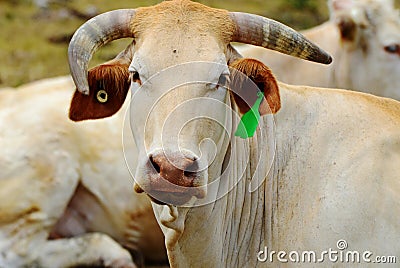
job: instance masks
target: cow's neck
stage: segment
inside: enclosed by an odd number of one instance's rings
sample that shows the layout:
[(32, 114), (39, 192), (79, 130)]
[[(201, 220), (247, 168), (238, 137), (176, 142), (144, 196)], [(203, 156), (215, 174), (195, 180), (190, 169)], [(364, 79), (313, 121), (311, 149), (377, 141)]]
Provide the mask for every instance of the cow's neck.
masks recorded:
[[(235, 165), (228, 167), (230, 172), (229, 179), (238, 177), (240, 172), (245, 170), (244, 175), (228, 193), (212, 204), (191, 208), (162, 207), (155, 205), (155, 210), (157, 217), (161, 222), (161, 226), (165, 235), (170, 263), (173, 268), (177, 264), (183, 267), (197, 266), (200, 262), (204, 267), (235, 267), (244, 262), (237, 257), (247, 256), (256, 263), (257, 253), (264, 244), (268, 242), (268, 238), (272, 228), (272, 209), (265, 209), (266, 205), (273, 206), (273, 193), (276, 186), (272, 179), (264, 182), (272, 161), (274, 145), (270, 138), (273, 121), (272, 117), (266, 117), (262, 122), (263, 126), (259, 129), (253, 138), (246, 140), (234, 138), (230, 145), (237, 153), (230, 156)], [(260, 185), (254, 192), (250, 193), (249, 183), (253, 177), (256, 177), (255, 183)], [(258, 165), (258, 160), (262, 158), (262, 165)], [(265, 153), (260, 156), (260, 152)], [(261, 181), (257, 182), (260, 177)]]
[[(198, 266), (211, 267), (256, 267), (264, 263), (257, 263), (257, 253), (265, 247), (278, 250), (287, 246), (290, 240), (291, 248), (304, 248), (304, 242), (301, 235), (295, 240), (291, 241), (298, 233), (306, 232), (304, 221), (309, 215), (304, 206), (313, 202), (313, 196), (304, 196), (306, 185), (318, 182), (317, 179), (324, 178), (325, 170), (320, 171), (310, 168), (317, 161), (332, 161), (331, 155), (323, 159), (319, 153), (317, 159), (314, 150), (326, 151), (331, 150), (327, 145), (325, 137), (330, 136), (331, 125), (330, 121), (331, 115), (326, 111), (327, 100), (323, 98), (322, 91), (308, 87), (300, 88), (279, 83), (282, 104), (282, 108), (275, 117), (276, 121), (275, 133), (269, 133), (271, 121), (268, 117), (264, 117), (263, 125), (250, 145), (245, 145), (248, 140), (234, 139), (241, 153), (233, 157), (238, 166), (242, 165), (243, 156), (246, 149), (257, 156), (257, 151), (268, 152), (270, 147), (267, 142), (276, 140), (276, 152), (272, 169), (268, 174), (267, 178), (255, 192), (249, 193), (249, 185), (247, 179), (243, 179), (225, 196), (212, 204), (206, 206), (188, 209), (174, 209), (177, 216), (170, 227), (162, 226), (166, 238), (169, 257), (173, 268), (182, 263), (182, 267)], [(261, 177), (269, 168), (268, 154), (263, 159), (262, 168), (257, 176)], [(255, 172), (255, 162), (253, 158), (246, 166), (248, 178)], [(322, 141), (312, 138), (318, 131)], [(165, 217), (156, 216), (158, 220), (169, 219)], [(296, 209), (300, 203), (303, 209)], [(260, 145), (255, 141), (263, 141)], [(235, 176), (234, 170), (231, 177)]]

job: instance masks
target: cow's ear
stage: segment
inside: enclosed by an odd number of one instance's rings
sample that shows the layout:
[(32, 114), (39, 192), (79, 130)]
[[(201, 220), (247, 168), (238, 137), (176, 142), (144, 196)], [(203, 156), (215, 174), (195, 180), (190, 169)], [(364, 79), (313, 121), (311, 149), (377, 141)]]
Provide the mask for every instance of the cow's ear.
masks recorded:
[[(264, 93), (264, 98), (259, 108), (260, 115), (263, 115), (278, 112), (281, 106), (278, 83), (271, 71), (266, 65), (259, 61), (254, 59), (248, 59), (244, 58), (235, 61), (230, 64), (231, 69), (231, 92), (238, 107), (241, 114), (243, 114), (250, 110), (251, 106), (257, 101), (257, 93), (259, 90)], [(252, 82), (248, 81), (249, 78)]]
[(100, 65), (91, 69), (88, 73), (89, 95), (85, 95), (76, 90), (73, 96), (70, 107), (69, 118), (74, 121), (79, 121), (91, 119), (98, 119), (108, 117), (116, 113), (120, 109), (124, 102), (128, 91), (130, 87), (128, 65), (119, 63), (112, 62)]
[(361, 4), (354, 0), (330, 0), (329, 4), (330, 8), (330, 16), (332, 21), (334, 21), (338, 28), (343, 41), (352, 42), (357, 42), (357, 32), (368, 27), (370, 23), (367, 17), (365, 9), (369, 7), (365, 3), (365, 6)]
[(342, 40), (345, 41), (352, 42), (356, 40), (357, 30), (357, 25), (356, 23), (351, 16), (341, 16), (336, 19), (336, 23), (340, 33), (341, 37)]

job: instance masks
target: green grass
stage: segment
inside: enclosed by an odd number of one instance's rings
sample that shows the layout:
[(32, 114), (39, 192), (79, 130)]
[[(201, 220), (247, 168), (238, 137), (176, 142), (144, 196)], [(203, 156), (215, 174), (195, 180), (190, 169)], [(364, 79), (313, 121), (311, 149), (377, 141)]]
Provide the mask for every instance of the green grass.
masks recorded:
[[(67, 42), (59, 43), (50, 42), (49, 38), (69, 37), (85, 20), (74, 17), (64, 17), (57, 15), (68, 7), (84, 12), (91, 6), (95, 5), (99, 13), (120, 8), (131, 8), (152, 5), (160, 1), (152, 0), (147, 1), (139, 0), (69, 0), (65, 6), (51, 4), (51, 11), (45, 14), (32, 4), (32, 0), (0, 0), (0, 87), (11, 86), (18, 86), (27, 82), (43, 78), (69, 74), (67, 62)], [(200, 0), (200, 2), (210, 6), (236, 11), (243, 11), (258, 14), (279, 20), (297, 29), (302, 29), (314, 26), (327, 19), (328, 13), (325, 0)], [(112, 43), (103, 48), (96, 54), (91, 63), (92, 66), (109, 59), (125, 47), (129, 40), (120, 40)]]

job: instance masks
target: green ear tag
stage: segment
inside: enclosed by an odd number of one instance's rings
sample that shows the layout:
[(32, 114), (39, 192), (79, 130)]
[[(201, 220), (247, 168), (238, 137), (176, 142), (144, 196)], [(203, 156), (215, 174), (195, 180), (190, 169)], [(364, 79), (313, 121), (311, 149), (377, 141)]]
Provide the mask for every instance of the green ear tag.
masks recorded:
[(247, 112), (243, 115), (235, 133), (235, 135), (244, 139), (251, 137), (253, 137), (259, 123), (260, 116), (259, 109), (262, 100), (264, 96), (262, 92), (258, 92), (257, 95), (258, 97), (255, 103), (248, 112)]

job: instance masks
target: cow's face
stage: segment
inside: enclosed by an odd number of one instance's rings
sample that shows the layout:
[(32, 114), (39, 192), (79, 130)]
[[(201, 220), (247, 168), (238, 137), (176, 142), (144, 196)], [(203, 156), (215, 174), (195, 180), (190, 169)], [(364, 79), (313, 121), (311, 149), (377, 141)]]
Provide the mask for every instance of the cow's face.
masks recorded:
[[(139, 14), (135, 23), (135, 52), (129, 67), (129, 72), (133, 78), (132, 85), (131, 122), (134, 137), (139, 149), (140, 159), (137, 165), (135, 179), (137, 192), (143, 190), (157, 201), (182, 205), (194, 196), (198, 198), (206, 197), (206, 183), (214, 178), (216, 169), (220, 171), (228, 143), (228, 135), (231, 130), (224, 128), (230, 120), (231, 110), (225, 107), (230, 107), (228, 90), (220, 83), (230, 75), (228, 66), (227, 51), (228, 37), (233, 33), (233, 25), (225, 20), (217, 19), (211, 23), (206, 19), (213, 16), (206, 11), (199, 13), (195, 12), (190, 17), (171, 15), (172, 9), (162, 13)], [(169, 22), (164, 24), (154, 23), (153, 20)], [(218, 28), (226, 28), (225, 32), (219, 32)], [(200, 22), (199, 24), (191, 24), (192, 20)]]
[[(156, 200), (177, 204), (183, 204), (193, 196), (201, 198), (207, 194), (205, 186), (210, 178), (210, 170), (218, 170), (222, 164), (228, 142), (227, 135), (231, 129), (224, 129), (231, 114), (230, 107), (228, 90), (220, 82), (230, 76), (225, 53), (212, 36), (199, 36), (199, 38), (192, 38), (186, 48), (176, 43), (172, 46), (156, 46), (160, 42), (165, 41), (154, 35), (138, 46), (129, 69), (132, 75), (136, 80), (132, 81), (131, 125), (134, 137), (140, 151), (140, 159), (135, 176), (137, 191), (142, 189)], [(170, 35), (171, 42), (183, 37)], [(158, 48), (154, 56), (151, 47)]]
[[(346, 68), (345, 72), (350, 72), (352, 81), (343, 81), (352, 84), (354, 88), (361, 88), (368, 90), (372, 93), (385, 93), (385, 90), (391, 91), (400, 87), (400, 80), (397, 75), (400, 71), (400, 22), (399, 11), (394, 8), (393, 1), (385, 0), (365, 0), (361, 1), (347, 0), (332, 0), (332, 19), (337, 23), (341, 36), (341, 43), (344, 54), (341, 59), (346, 66), (348, 60), (353, 67), (349, 70)], [(397, 97), (400, 98), (400, 91)]]
[[(121, 107), (125, 95), (130, 88), (132, 95), (130, 115), (132, 131), (139, 150), (138, 162), (135, 170), (136, 192), (146, 191), (156, 201), (180, 205), (206, 196), (209, 183), (214, 181), (221, 173), (224, 159), (232, 137), (235, 119), (248, 111), (260, 96), (262, 100), (259, 110), (260, 115), (280, 109), (280, 101), (277, 83), (266, 66), (254, 60), (238, 60), (230, 45), (231, 41), (247, 42), (260, 45), (306, 59), (327, 63), (331, 61), (330, 57), (293, 30), (270, 20), (249, 14), (232, 14), (226, 11), (213, 9), (186, 0), (164, 1), (157, 6), (135, 10), (124, 10), (103, 14), (90, 21), (77, 32), (71, 42), (69, 53), (71, 70), (78, 89), (71, 104), (70, 118), (74, 120), (94, 119), (109, 116)], [(90, 70), (86, 81), (87, 62), (99, 43), (127, 36), (134, 36), (134, 42), (114, 60)], [(247, 75), (256, 83), (242, 88), (241, 83), (248, 80)], [(234, 77), (235, 90), (225, 83)], [(232, 70), (245, 73), (242, 80), (240, 75), (232, 75)]]

